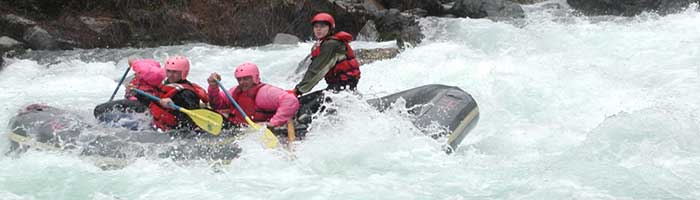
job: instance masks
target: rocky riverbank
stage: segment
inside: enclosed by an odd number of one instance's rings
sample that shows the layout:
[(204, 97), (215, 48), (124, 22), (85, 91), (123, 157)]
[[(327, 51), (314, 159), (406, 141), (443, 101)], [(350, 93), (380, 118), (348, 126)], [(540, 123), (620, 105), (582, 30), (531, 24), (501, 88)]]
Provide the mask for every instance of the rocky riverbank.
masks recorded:
[[(0, 54), (6, 57), (22, 54), (26, 49), (45, 50), (139, 47), (149, 47), (197, 42), (227, 46), (256, 46), (268, 44), (276, 41), (293, 43), (311, 38), (311, 26), (308, 21), (317, 12), (328, 12), (333, 14), (337, 22), (337, 29), (351, 33), (357, 40), (370, 41), (385, 41), (396, 40), (399, 47), (414, 46), (420, 43), (423, 38), (417, 19), (428, 16), (447, 17), (487, 18), (498, 20), (526, 17), (520, 4), (542, 2), (542, 0), (337, 0), (252, 0), (232, 1), (210, 0), (177, 0), (173, 1), (131, 0), (97, 1), (89, 0), (0, 0)], [(657, 10), (661, 13), (669, 13), (685, 7), (700, 0), (641, 0), (637, 1), (617, 0), (567, 0), (568, 4), (582, 13), (592, 15), (635, 15), (648, 10)]]

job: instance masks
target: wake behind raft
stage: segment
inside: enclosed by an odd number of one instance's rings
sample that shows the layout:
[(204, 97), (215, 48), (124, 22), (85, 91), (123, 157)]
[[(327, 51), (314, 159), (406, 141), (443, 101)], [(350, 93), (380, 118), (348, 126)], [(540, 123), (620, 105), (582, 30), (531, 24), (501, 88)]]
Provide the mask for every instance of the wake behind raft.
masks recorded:
[[(122, 163), (108, 162), (102, 168), (119, 167), (136, 158), (152, 156), (177, 160), (200, 160), (229, 162), (237, 157), (242, 150), (235, 141), (245, 132), (240, 129), (231, 129), (225, 130), (218, 136), (203, 133), (181, 136), (176, 132), (168, 132), (164, 133), (147, 129), (114, 128), (88, 124), (77, 114), (56, 108), (44, 105), (33, 104), (26, 107), (10, 120), (9, 126), (12, 131), (7, 135), (11, 143), (9, 153), (20, 153), (30, 148), (35, 148), (44, 150), (77, 151), (81, 156), (112, 159)], [(405, 100), (405, 106), (414, 117), (411, 118), (414, 125), (435, 139), (446, 139), (445, 150), (449, 154), (456, 149), (465, 137), (475, 126), (479, 119), (479, 112), (477, 104), (471, 95), (457, 87), (435, 84), (418, 87), (379, 98), (367, 100), (369, 104), (381, 111), (386, 110), (399, 99)], [(303, 124), (311, 121), (296, 119), (297, 127), (302, 128), (307, 127)], [(432, 129), (427, 128), (436, 124), (444, 130), (437, 133)], [(305, 130), (297, 131), (303, 139)]]

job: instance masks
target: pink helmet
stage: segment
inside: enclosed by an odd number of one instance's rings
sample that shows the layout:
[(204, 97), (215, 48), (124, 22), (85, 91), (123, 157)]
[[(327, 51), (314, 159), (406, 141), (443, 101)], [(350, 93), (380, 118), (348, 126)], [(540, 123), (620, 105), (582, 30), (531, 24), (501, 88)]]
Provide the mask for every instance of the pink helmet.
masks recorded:
[(187, 76), (189, 72), (190, 67), (189, 60), (183, 56), (176, 56), (167, 59), (165, 65), (165, 69), (168, 70), (181, 71), (182, 75), (182, 79), (187, 79)]
[(149, 67), (140, 73), (140, 77), (143, 82), (151, 86), (156, 86), (160, 85), (165, 78), (166, 77), (165, 70), (159, 67)]
[(260, 84), (259, 70), (256, 64), (248, 62), (247, 62), (237, 66), (234, 71), (234, 76), (237, 78), (241, 78), (247, 76), (253, 76), (253, 80), (256, 84)]
[(138, 74), (139, 74), (152, 67), (161, 68), (160, 64), (158, 61), (151, 59), (138, 59), (133, 61), (131, 66), (134, 71)]

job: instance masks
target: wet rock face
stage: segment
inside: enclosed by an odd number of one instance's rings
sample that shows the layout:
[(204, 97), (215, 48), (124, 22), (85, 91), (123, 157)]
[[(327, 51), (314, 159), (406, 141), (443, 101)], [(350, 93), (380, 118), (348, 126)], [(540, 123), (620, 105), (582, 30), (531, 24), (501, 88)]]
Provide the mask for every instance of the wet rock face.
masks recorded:
[(369, 20), (361, 30), (358, 34), (355, 40), (360, 41), (379, 41), (379, 33), (376, 28), (376, 26), (373, 20)]
[(444, 14), (443, 6), (441, 2), (437, 0), (378, 0), (388, 9), (397, 9), (401, 11), (414, 9), (417, 8), (427, 11), (427, 14), (431, 16), (439, 16)]
[(356, 36), (371, 19), (375, 25), (377, 35), (365, 39), (380, 41), (397, 40), (400, 47), (417, 45), (423, 38), (417, 18), (427, 16), (442, 16), (455, 12), (456, 16), (477, 18), (482, 17), (499, 17), (522, 16), (522, 10), (517, 4), (502, 0), (298, 0), (245, 0), (235, 1), (213, 0), (202, 1), (194, 0), (163, 1), (145, 0), (113, 1), (75, 0), (6, 0), (0, 6), (0, 35), (5, 35), (19, 40), (33, 49), (110, 48), (133, 47), (144, 47), (181, 44), (187, 42), (202, 42), (217, 45), (248, 46), (257, 46), (273, 43), (277, 33), (286, 33), (302, 39), (308, 39), (312, 36), (311, 17), (320, 12), (327, 12), (333, 15), (336, 21), (336, 30), (348, 32)]
[(517, 4), (510, 1), (502, 0), (456, 0), (451, 10), (452, 14), (458, 17), (480, 18), (484, 18), (486, 17), (494, 19), (509, 18), (524, 18), (525, 16), (524, 12), (521, 6)]
[(397, 40), (397, 45), (401, 48), (408, 46), (415, 46), (422, 41), (424, 37), (415, 16), (407, 15), (402, 13), (396, 9), (382, 10), (376, 14), (376, 28), (379, 33), (379, 41)]
[(567, 3), (573, 8), (587, 15), (610, 15), (633, 16), (641, 13), (645, 11), (655, 11), (661, 14), (667, 14), (676, 12), (687, 7), (692, 3), (699, 3), (700, 0), (637, 0), (633, 1), (629, 0), (567, 0)]

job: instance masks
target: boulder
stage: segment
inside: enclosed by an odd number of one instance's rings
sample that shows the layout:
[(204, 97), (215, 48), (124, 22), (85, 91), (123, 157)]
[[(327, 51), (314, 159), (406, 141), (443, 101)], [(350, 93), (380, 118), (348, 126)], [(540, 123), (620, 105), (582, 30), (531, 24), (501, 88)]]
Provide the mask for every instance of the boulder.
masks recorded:
[(376, 27), (379, 34), (379, 41), (397, 40), (397, 44), (401, 49), (409, 46), (415, 46), (423, 40), (424, 36), (420, 30), (421, 30), (415, 16), (404, 14), (397, 9), (381, 10), (376, 16)]
[(427, 15), (434, 16), (439, 16), (444, 14), (443, 7), (440, 1), (436, 0), (378, 0), (388, 9), (397, 9), (401, 11), (409, 10), (417, 8), (427, 11)]
[(32, 27), (25, 31), (23, 38), (24, 41), (26, 41), (29, 47), (36, 50), (58, 50), (59, 48), (57, 40), (43, 28), (37, 25)]
[(524, 18), (525, 16), (524, 12), (522, 8), (519, 4), (514, 3), (510, 1), (502, 0), (457, 0), (451, 10), (451, 13), (458, 17), (481, 18), (487, 17), (493, 19), (516, 18)]
[(361, 29), (356, 38), (357, 41), (366, 41), (375, 42), (379, 40), (379, 33), (373, 20), (368, 20), (364, 27)]
[(22, 38), (26, 30), (36, 25), (36, 22), (20, 16), (13, 14), (6, 14), (1, 16), (0, 17), (0, 27), (4, 27), (0, 29), (0, 35), (7, 35), (11, 37), (18, 38)]
[(293, 45), (298, 44), (300, 41), (300, 39), (294, 35), (282, 33), (278, 33), (275, 37), (273, 42), (274, 44)]
[(11, 57), (15, 55), (23, 53), (26, 48), (26, 47), (23, 43), (11, 38), (6, 36), (2, 36), (1, 38), (0, 36), (0, 53), (0, 57), (5, 56), (9, 56)]

